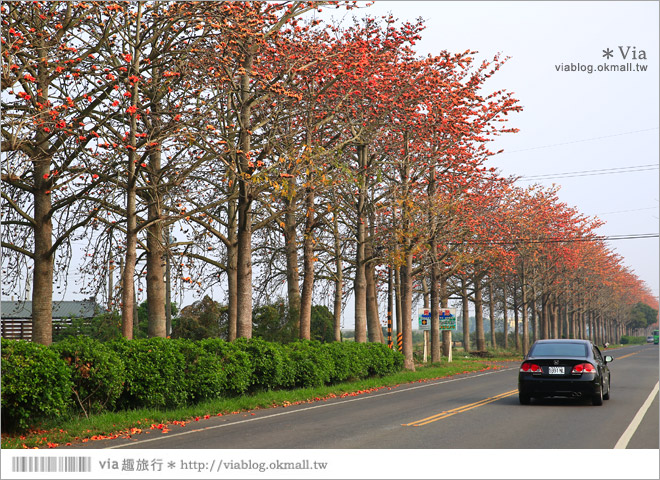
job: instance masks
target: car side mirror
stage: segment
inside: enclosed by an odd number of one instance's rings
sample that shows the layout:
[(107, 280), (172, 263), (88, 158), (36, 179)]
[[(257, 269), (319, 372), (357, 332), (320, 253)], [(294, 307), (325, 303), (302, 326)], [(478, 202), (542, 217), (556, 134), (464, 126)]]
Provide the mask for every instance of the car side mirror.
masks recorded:
[(604, 357), (605, 362), (608, 363), (613, 361), (614, 360), (612, 356), (607, 355), (607, 356)]

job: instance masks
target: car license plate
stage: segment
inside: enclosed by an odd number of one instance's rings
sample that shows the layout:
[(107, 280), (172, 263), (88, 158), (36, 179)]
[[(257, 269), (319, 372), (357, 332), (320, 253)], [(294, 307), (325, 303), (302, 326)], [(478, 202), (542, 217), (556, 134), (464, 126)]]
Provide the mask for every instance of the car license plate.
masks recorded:
[(565, 367), (561, 366), (550, 366), (549, 369), (549, 374), (554, 374), (563, 375), (565, 372)]

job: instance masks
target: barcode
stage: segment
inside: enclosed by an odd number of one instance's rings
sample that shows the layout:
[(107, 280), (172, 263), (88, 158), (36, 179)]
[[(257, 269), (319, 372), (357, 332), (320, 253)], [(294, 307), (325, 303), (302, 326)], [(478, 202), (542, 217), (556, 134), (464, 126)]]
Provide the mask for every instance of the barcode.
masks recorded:
[(91, 472), (91, 457), (12, 457), (12, 472)]

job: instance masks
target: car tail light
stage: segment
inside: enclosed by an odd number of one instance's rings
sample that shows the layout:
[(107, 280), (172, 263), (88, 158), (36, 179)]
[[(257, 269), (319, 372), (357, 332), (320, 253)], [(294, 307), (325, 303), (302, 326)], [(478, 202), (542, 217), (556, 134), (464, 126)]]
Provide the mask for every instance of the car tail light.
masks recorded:
[(540, 366), (536, 364), (529, 362), (525, 362), (521, 365), (520, 370), (520, 372), (538, 374), (542, 373), (542, 370)]
[(596, 370), (594, 366), (590, 363), (581, 363), (583, 364), (578, 364), (574, 366), (572, 370), (572, 374), (592, 373), (596, 373)]

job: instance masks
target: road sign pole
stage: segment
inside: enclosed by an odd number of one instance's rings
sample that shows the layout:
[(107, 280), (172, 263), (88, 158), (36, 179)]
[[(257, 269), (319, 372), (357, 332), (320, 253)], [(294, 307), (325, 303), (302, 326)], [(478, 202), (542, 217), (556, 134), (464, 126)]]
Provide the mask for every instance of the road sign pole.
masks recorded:
[(449, 341), (449, 346), (448, 359), (448, 363), (451, 363), (452, 361), (453, 342), (452, 341), (452, 331), (450, 330), (448, 331)]
[(423, 363), (427, 363), (428, 359), (428, 351), (427, 344), (428, 346), (429, 331), (424, 329), (423, 334), (424, 341), (423, 350)]
[(451, 332), (456, 329), (457, 325), (456, 316), (456, 309), (444, 307), (440, 309), (439, 316), (440, 329), (443, 333), (443, 344), (448, 346), (447, 354), (448, 364), (452, 362), (453, 345)]

